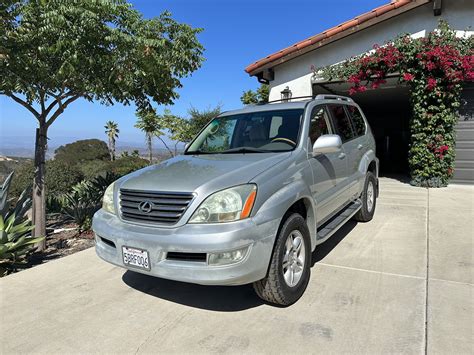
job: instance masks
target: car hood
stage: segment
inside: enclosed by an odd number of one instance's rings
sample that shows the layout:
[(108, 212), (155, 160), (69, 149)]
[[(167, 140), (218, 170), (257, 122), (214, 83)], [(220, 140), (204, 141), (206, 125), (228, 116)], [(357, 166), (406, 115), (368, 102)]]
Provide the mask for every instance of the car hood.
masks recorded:
[(121, 182), (120, 187), (129, 189), (177, 192), (193, 192), (199, 190), (209, 190), (213, 191), (240, 184), (248, 183), (256, 176), (289, 157), (292, 152), (284, 152), (280, 153), (258, 153), (236, 154), (188, 155), (181, 155), (133, 173), (124, 178)]

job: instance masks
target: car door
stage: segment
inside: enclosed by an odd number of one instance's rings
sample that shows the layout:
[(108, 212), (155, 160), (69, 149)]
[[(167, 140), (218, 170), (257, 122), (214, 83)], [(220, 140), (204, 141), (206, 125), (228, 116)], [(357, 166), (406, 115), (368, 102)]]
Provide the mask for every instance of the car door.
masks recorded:
[[(310, 154), (309, 161), (312, 169), (313, 177), (313, 183), (311, 190), (313, 197), (317, 204), (317, 219), (318, 223), (324, 222), (334, 212), (341, 206), (341, 198), (344, 199), (340, 194), (341, 189), (339, 185), (347, 174), (346, 158), (341, 157), (342, 151), (336, 153), (320, 154), (313, 156)], [(328, 111), (326, 105), (317, 105), (311, 111), (309, 135), (309, 152), (312, 153), (312, 148), (316, 140), (322, 135), (335, 133), (331, 125)]]
[(338, 185), (340, 197), (339, 201), (343, 205), (347, 202), (352, 199), (354, 191), (357, 189), (357, 181), (353, 172), (355, 161), (354, 153), (357, 149), (357, 143), (355, 140), (355, 133), (349, 116), (343, 104), (328, 104), (328, 108), (333, 126), (336, 134), (340, 135), (343, 145), (343, 151), (339, 156), (339, 158), (344, 160), (346, 164), (346, 170), (345, 175), (341, 176), (340, 182)]
[(346, 153), (348, 156), (348, 172), (351, 177), (351, 180), (357, 183), (355, 187), (351, 183), (353, 196), (357, 196), (361, 189), (361, 185), (365, 180), (365, 174), (359, 170), (359, 166), (364, 153), (367, 151), (369, 142), (368, 137), (366, 133), (367, 129), (366, 123), (359, 108), (351, 105), (345, 105), (346, 111), (350, 118), (355, 136), (350, 143), (351, 147), (351, 151)]

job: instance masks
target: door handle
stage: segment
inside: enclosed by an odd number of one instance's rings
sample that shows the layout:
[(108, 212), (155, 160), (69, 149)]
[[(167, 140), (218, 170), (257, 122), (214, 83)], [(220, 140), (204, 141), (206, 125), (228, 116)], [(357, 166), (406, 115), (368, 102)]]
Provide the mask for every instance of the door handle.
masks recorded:
[(357, 147), (358, 150), (361, 150), (363, 147), (362, 143), (361, 145), (360, 143)]
[(340, 153), (338, 157), (340, 159), (344, 159), (346, 156), (346, 154), (344, 153)]

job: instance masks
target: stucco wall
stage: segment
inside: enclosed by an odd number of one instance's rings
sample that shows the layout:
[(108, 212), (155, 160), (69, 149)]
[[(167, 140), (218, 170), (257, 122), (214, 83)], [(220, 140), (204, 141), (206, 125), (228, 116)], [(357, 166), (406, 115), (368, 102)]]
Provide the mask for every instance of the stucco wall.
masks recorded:
[(466, 30), (469, 26), (474, 27), (474, 9), (473, 0), (444, 0), (442, 16), (433, 16), (433, 4), (430, 3), (344, 38), (275, 67), (275, 80), (270, 82), (270, 100), (280, 99), (282, 90), (288, 85), (292, 93), (293, 97), (311, 95), (311, 66), (320, 67), (340, 62), (351, 57), (371, 50), (374, 44), (382, 44), (396, 37), (401, 33), (417, 34), (423, 31), (427, 33), (436, 28), (440, 19), (444, 19), (454, 28), (458, 30)]

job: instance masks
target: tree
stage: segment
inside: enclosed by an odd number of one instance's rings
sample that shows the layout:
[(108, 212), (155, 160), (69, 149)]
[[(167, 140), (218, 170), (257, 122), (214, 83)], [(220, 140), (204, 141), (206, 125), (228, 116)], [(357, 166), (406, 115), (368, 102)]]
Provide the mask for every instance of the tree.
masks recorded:
[[(141, 109), (148, 107), (152, 100), (158, 104), (171, 104), (178, 96), (176, 89), (182, 87), (180, 79), (189, 75), (201, 66), (203, 49), (196, 37), (200, 30), (175, 22), (167, 11), (156, 18), (145, 19), (124, 0), (100, 1), (87, 0), (68, 2), (58, 0), (40, 1), (20, 1), (5, 0), (0, 7), (0, 92), (26, 108), (38, 122), (35, 146), (35, 174), (33, 188), (33, 219), (35, 236), (45, 235), (45, 157), (48, 130), (69, 105), (81, 98), (110, 105), (118, 102), (124, 104), (134, 103)], [(38, 249), (45, 246), (44, 240)]]
[(243, 104), (246, 105), (261, 103), (265, 103), (268, 102), (269, 98), (269, 86), (265, 84), (261, 84), (261, 85), (256, 91), (248, 90), (249, 91), (244, 91), (240, 99)]
[(186, 142), (191, 141), (201, 130), (207, 123), (219, 115), (222, 111), (221, 105), (217, 105), (216, 107), (212, 108), (208, 108), (203, 110), (199, 110), (192, 106), (190, 108), (188, 111), (189, 121), (189, 131), (186, 137)]
[(165, 109), (163, 114), (159, 115), (159, 119), (163, 128), (168, 132), (168, 138), (174, 142), (174, 151), (171, 155), (176, 156), (178, 153), (178, 143), (186, 143), (190, 141), (193, 137), (190, 133), (190, 122), (184, 118), (172, 114), (169, 109)]
[[(149, 158), (150, 164), (153, 163), (153, 138), (157, 133), (159, 129), (156, 114), (153, 110), (147, 109), (145, 110), (136, 111), (137, 121), (134, 127), (135, 127), (141, 130), (145, 133), (145, 139), (148, 151)], [(128, 151), (127, 154), (128, 157)]]
[(192, 106), (188, 110), (188, 118), (185, 118), (172, 114), (169, 109), (165, 109), (163, 114), (158, 116), (161, 131), (166, 131), (169, 139), (174, 142), (174, 152), (170, 149), (163, 139), (161, 140), (165, 145), (172, 156), (176, 156), (178, 153), (178, 143), (188, 143), (198, 134), (207, 123), (216, 117), (221, 113), (221, 106), (217, 105), (216, 107), (200, 110)]
[(105, 127), (104, 125), (105, 131), (106, 135), (107, 133), (108, 139), (108, 148), (110, 153), (110, 157), (111, 161), (115, 160), (115, 148), (116, 138), (118, 138), (119, 132), (118, 125), (116, 122), (112, 121), (107, 121)]
[(89, 161), (100, 160), (109, 160), (109, 151), (107, 145), (104, 141), (97, 139), (87, 139), (85, 140), (80, 140), (61, 146), (55, 150), (55, 159), (71, 165), (79, 165)]

